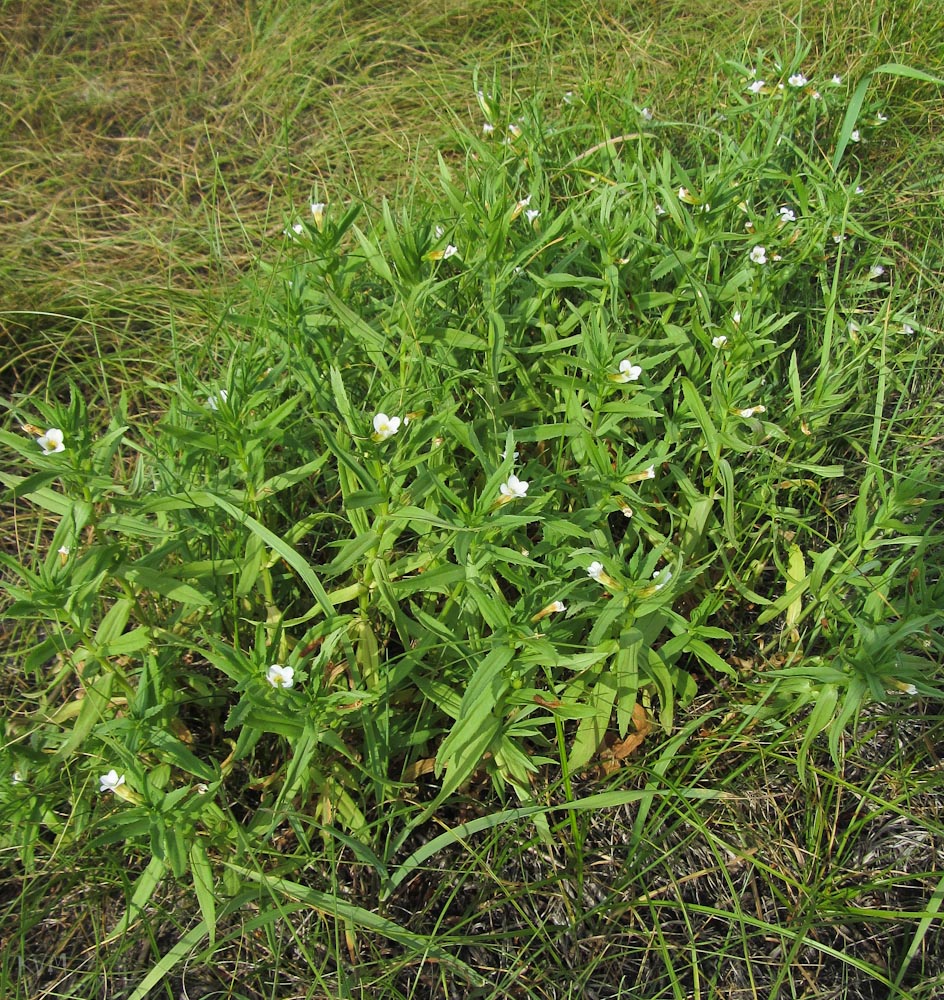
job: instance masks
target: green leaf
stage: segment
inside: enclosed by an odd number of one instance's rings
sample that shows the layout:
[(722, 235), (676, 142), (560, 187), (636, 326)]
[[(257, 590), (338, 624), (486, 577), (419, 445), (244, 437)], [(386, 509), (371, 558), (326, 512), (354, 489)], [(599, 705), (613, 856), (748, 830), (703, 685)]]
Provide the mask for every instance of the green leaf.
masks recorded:
[(216, 899), (214, 889), (212, 868), (206, 851), (201, 840), (195, 838), (191, 844), (189, 854), (191, 871), (195, 893), (211, 946), (215, 942), (216, 924)]
[(146, 591), (163, 596), (187, 605), (206, 606), (211, 603), (210, 599), (192, 586), (171, 576), (159, 572), (141, 563), (119, 565), (113, 572), (116, 577), (137, 586)]

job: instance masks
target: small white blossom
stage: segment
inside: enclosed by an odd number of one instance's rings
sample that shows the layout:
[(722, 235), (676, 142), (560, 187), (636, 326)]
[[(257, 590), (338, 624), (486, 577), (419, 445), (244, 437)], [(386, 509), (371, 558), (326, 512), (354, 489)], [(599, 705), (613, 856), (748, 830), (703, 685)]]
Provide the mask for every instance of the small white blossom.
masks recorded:
[(643, 371), (642, 367), (638, 365), (634, 365), (628, 358), (620, 362), (618, 375), (612, 376), (613, 380), (622, 383), (634, 381), (639, 379)]
[(109, 791), (114, 792), (117, 788), (125, 783), (125, 774), (119, 775), (115, 769), (112, 769), (105, 774), (100, 776), (100, 794)]
[(311, 202), (310, 207), (314, 222), (319, 231), (322, 230), (325, 210), (327, 206), (325, 202)]
[(57, 550), (59, 555), (63, 557), (68, 557), (70, 554), (70, 547), (63, 545)]
[(272, 664), (268, 669), (266, 675), (266, 680), (274, 687), (278, 687), (284, 689), (288, 689), (292, 687), (294, 682), (294, 669), (289, 666), (285, 666), (278, 664)]
[(20, 784), (23, 780), (23, 776), (19, 770), (14, 770), (11, 775), (11, 782), (14, 784)]
[(860, 130), (856, 129), (852, 131), (850, 137), (851, 141), (858, 143), (861, 139)]
[(506, 482), (500, 484), (499, 491), (502, 497), (508, 500), (525, 497), (529, 487), (529, 482), (520, 480), (516, 475), (510, 474)]
[(731, 320), (732, 318), (732, 323), (736, 326), (740, 325), (741, 319), (741, 315), (740, 311), (735, 311), (732, 315)]
[(860, 325), (856, 322), (854, 320), (850, 320), (847, 325), (847, 330), (850, 335), (854, 335), (860, 332)]
[(434, 238), (438, 240), (445, 234), (445, 229), (441, 224), (437, 224), (434, 229)]
[(445, 260), (457, 254), (458, 254), (458, 248), (451, 244), (446, 247), (442, 253), (442, 259)]
[(565, 604), (559, 600), (555, 600), (547, 605), (534, 615), (532, 616), (531, 621), (534, 623), (540, 621), (551, 614), (565, 612), (566, 608)]
[(717, 335), (712, 340), (712, 346), (716, 349), (723, 349), (727, 344), (727, 337), (724, 335)]
[(646, 479), (650, 480), (655, 479), (655, 472), (654, 465), (650, 465), (645, 471), (644, 475)]
[[(507, 458), (507, 448), (501, 452), (500, 456), (503, 461)], [(515, 449), (512, 454), (513, 460), (518, 460), (519, 456), (519, 452)]]
[(912, 684), (908, 684), (903, 688), (903, 692), (908, 695), (912, 696), (916, 696), (918, 693), (916, 686)]
[(386, 440), (398, 432), (401, 422), (401, 418), (397, 416), (389, 417), (384, 413), (380, 412), (373, 418), (374, 438), (378, 442)]
[(203, 782), (198, 782), (194, 787), (196, 792), (201, 795), (205, 795), (208, 791), (208, 787), (207, 783)]
[(567, 91), (563, 96), (562, 100), (564, 104), (571, 105), (573, 102), (573, 91)]
[(669, 583), (672, 578), (672, 571), (667, 569), (653, 571), (652, 578), (657, 581), (654, 586), (655, 591), (661, 590), (665, 585)]
[(822, 99), (819, 91), (815, 90), (811, 92), (811, 96), (814, 101), (818, 101)]
[(760, 93), (766, 84), (764, 80), (759, 79), (754, 81), (746, 88), (751, 92), (755, 94)]
[(640, 114), (641, 118), (646, 121), (653, 121), (654, 116), (650, 108), (645, 107), (641, 109)]
[(780, 207), (779, 212), (780, 221), (784, 223), (791, 222), (796, 222), (796, 217), (794, 212), (790, 207), (785, 205)]
[(864, 189), (861, 185), (856, 187), (854, 192), (856, 195), (860, 195), (864, 194)]
[(902, 326), (902, 333), (907, 336), (912, 336), (914, 333), (914, 328), (910, 325), (905, 322)]
[(295, 222), (292, 227), (292, 231), (297, 235), (302, 235), (304, 232), (304, 225), (300, 222)]
[(655, 205), (655, 214), (658, 216), (662, 216), (668, 213), (666, 210), (658, 201)]
[(596, 582), (602, 583), (605, 575), (603, 565), (598, 561), (593, 561), (587, 569), (587, 575)]
[(42, 450), (43, 455), (48, 455), (56, 453), (60, 453), (65, 450), (64, 439), (64, 434), (62, 430), (57, 428), (49, 428), (43, 435), (36, 438), (37, 443)]
[(529, 209), (524, 212), (526, 218), (529, 223), (533, 223), (540, 215), (540, 211), (535, 209)]
[(754, 246), (750, 252), (750, 261), (759, 265), (763, 265), (767, 263), (766, 248), (763, 246), (757, 245), (759, 246)]
[(842, 82), (842, 78), (839, 74), (834, 74), (831, 79), (831, 84), (835, 86), (840, 86)]
[(522, 133), (522, 131), (519, 125), (513, 123), (508, 126), (507, 130), (510, 136), (514, 138), (518, 138)]
[(218, 411), (220, 404), (226, 402), (228, 398), (228, 391), (225, 389), (220, 389), (218, 393), (210, 395), (207, 400), (207, 406), (214, 411)]
[(788, 82), (792, 87), (798, 88), (806, 86), (808, 81), (804, 74), (800, 73), (796, 73), (789, 77)]
[(888, 121), (888, 117), (878, 111), (877, 116), (877, 123), (884, 123)]
[(495, 129), (494, 125), (488, 122), (484, 122), (482, 126), (482, 130), (483, 134), (488, 135), (493, 133)]
[(874, 279), (881, 277), (885, 274), (885, 269), (881, 264), (876, 264), (871, 267), (868, 274), (869, 278)]
[(753, 406), (738, 410), (738, 415), (743, 418), (748, 419), (752, 417), (756, 414), (761, 414), (766, 412), (766, 407), (762, 405)]

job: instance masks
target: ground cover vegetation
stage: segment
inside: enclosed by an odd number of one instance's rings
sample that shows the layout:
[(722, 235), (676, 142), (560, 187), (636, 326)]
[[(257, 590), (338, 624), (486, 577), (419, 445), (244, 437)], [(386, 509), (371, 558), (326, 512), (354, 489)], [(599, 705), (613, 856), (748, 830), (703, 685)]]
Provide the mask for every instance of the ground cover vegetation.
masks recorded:
[(366, 5), (328, 5), (316, 27), (296, 4), (243, 7), (4, 9), (5, 79), (34, 84), (7, 124), (5, 332), (3, 468), (5, 613), (1, 983), (7, 997), (936, 997), (944, 985), (941, 855), (941, 387), (940, 55), (933, 52), (934, 14), (905, 5), (840, 5), (801, 23), (798, 12), (572, 5), (418, 8), (410, 23)]

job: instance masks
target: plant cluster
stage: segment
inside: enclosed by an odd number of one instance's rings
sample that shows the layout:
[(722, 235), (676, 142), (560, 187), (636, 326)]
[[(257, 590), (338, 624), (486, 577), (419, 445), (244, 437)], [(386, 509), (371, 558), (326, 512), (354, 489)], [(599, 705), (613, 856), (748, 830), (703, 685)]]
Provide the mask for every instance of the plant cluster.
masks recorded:
[[(38, 842), (130, 843), (153, 857), (137, 884), (125, 927), (166, 872), (191, 876), (209, 934), (216, 916), (215, 859), (228, 858), (226, 890), (237, 896), (251, 846), (289, 826), (300, 839), (340, 837), (365, 857), (389, 850), (482, 771), (528, 807), (547, 836), (542, 774), (570, 785), (602, 750), (657, 728), (669, 735), (698, 691), (721, 699), (740, 719), (775, 728), (804, 716), (807, 748), (825, 730), (833, 753), (866, 702), (939, 696), (933, 660), (942, 650), (939, 510), (932, 455), (887, 446), (921, 408), (932, 341), (917, 305), (893, 278), (909, 258), (870, 228), (875, 197), (851, 154), (884, 117), (864, 104), (850, 123), (841, 80), (814, 85), (794, 66), (731, 67), (730, 101), (694, 133), (628, 103), (605, 130), (588, 112), (593, 94), (571, 95), (556, 115), (503, 98), (495, 80), (477, 93), (484, 126), (441, 155), (437, 195), (358, 225), (361, 211), (318, 200), (286, 229), (285, 253), (268, 275), (270, 291), (252, 314), (230, 317), (230, 356), (201, 382), (162, 386), (167, 412), (145, 421), (120, 400), (106, 429), (97, 429), (76, 386), (68, 401), (10, 400), (16, 422), (0, 439), (28, 470), (2, 475), (11, 503), (35, 513), (35, 547), (0, 557), (23, 652), (6, 742), (2, 799), (12, 818), (1, 839), (29, 869)], [(433, 774), (433, 800), (415, 802), (417, 782)], [(121, 800), (102, 824), (105, 794)]]

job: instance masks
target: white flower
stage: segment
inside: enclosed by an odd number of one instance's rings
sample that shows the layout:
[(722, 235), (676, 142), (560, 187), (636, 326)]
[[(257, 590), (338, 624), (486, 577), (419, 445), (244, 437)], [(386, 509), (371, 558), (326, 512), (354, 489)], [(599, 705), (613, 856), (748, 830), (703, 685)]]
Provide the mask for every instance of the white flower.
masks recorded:
[(228, 391), (225, 389), (220, 389), (218, 393), (210, 395), (207, 400), (207, 406), (214, 411), (218, 411), (220, 403), (225, 403), (228, 398)]
[(888, 121), (888, 117), (878, 111), (877, 116), (877, 123), (883, 123)]
[(562, 99), (564, 104), (571, 105), (573, 102), (573, 91), (568, 91), (564, 94)]
[(741, 319), (741, 314), (739, 311), (735, 311), (732, 315), (731, 320), (732, 318), (732, 323), (736, 326), (740, 325)]
[(869, 278), (875, 279), (880, 277), (885, 274), (885, 269), (882, 265), (878, 264), (871, 267), (868, 274)]
[(11, 782), (14, 784), (20, 784), (23, 780), (22, 773), (18, 770), (14, 770), (11, 776)]
[(916, 696), (918, 693), (916, 686), (912, 684), (908, 684), (903, 688), (903, 692), (908, 695), (912, 696)]
[[(507, 458), (507, 448), (501, 452), (500, 456), (503, 461)], [(519, 452), (515, 449), (512, 454), (512, 458), (516, 461), (519, 457)]]
[(114, 792), (117, 788), (125, 783), (125, 774), (119, 775), (115, 769), (112, 769), (105, 774), (100, 776), (100, 794), (109, 791)]
[(208, 787), (207, 783), (203, 782), (198, 782), (194, 787), (196, 792), (201, 795), (205, 795), (208, 791)]
[(621, 383), (639, 380), (643, 370), (640, 365), (634, 365), (628, 358), (620, 362), (618, 375), (611, 376), (612, 380)]
[(566, 606), (561, 600), (555, 600), (547, 605), (534, 615), (532, 616), (531, 620), (534, 624), (551, 614), (556, 613), (560, 613), (566, 611)]
[(388, 439), (398, 432), (401, 422), (401, 418), (396, 416), (388, 417), (385, 413), (381, 412), (376, 415), (373, 419), (373, 425), (375, 432), (373, 436), (374, 440), (380, 442)]
[(319, 231), (322, 229), (324, 217), (324, 213), (327, 206), (325, 202), (311, 202), (310, 208), (315, 224)]
[(724, 335), (718, 335), (713, 338), (711, 343), (713, 348), (718, 349), (723, 349), (727, 344), (727, 337)]
[(650, 465), (645, 471), (644, 475), (646, 479), (655, 479), (655, 472), (654, 465)]
[(526, 218), (529, 223), (533, 223), (540, 215), (540, 211), (533, 209), (529, 209), (524, 212)]
[(443, 226), (437, 223), (434, 230), (434, 238), (438, 240), (445, 234), (445, 230)]
[(501, 484), (499, 490), (502, 497), (508, 500), (525, 497), (530, 484), (526, 481), (521, 481), (516, 475), (510, 474), (506, 482)]
[(41, 436), (36, 438), (37, 443), (41, 447), (43, 455), (48, 455), (65, 451), (64, 440), (64, 434), (62, 430), (57, 428), (50, 428)]
[(850, 320), (847, 325), (847, 330), (850, 335), (854, 335), (860, 332), (860, 325), (856, 322), (854, 320)]
[(850, 137), (851, 141), (858, 143), (861, 139), (860, 130), (856, 129), (852, 131)]
[(482, 126), (482, 133), (488, 135), (494, 132), (495, 128), (491, 123), (485, 122)]
[(799, 88), (805, 86), (808, 82), (807, 78), (801, 73), (797, 73), (789, 76), (788, 82), (792, 87)]
[(442, 253), (442, 260), (448, 259), (454, 255), (458, 254), (458, 248), (451, 244), (446, 247)]
[(672, 571), (667, 569), (653, 571), (652, 578), (657, 581), (654, 586), (655, 591), (661, 590), (672, 578)]
[(756, 414), (761, 414), (766, 412), (766, 407), (762, 405), (753, 406), (738, 410), (738, 415), (743, 418), (748, 419), (752, 417)]
[(658, 217), (667, 214), (666, 210), (658, 201), (655, 205), (655, 213)]
[(760, 93), (766, 84), (764, 80), (754, 80), (747, 89), (751, 92), (755, 94)]
[(856, 187), (854, 192), (856, 195), (860, 195), (864, 194), (864, 189), (861, 185)]
[(70, 553), (70, 547), (63, 545), (57, 550), (59, 555), (64, 557), (68, 557)]
[(516, 211), (519, 212), (527, 208), (530, 203), (531, 199), (531, 195), (528, 196), (518, 201), (516, 205)]
[(268, 669), (266, 675), (266, 680), (274, 687), (279, 687), (283, 689), (288, 689), (292, 687), (294, 682), (294, 669), (289, 666), (285, 666), (278, 664), (272, 664)]
[(796, 222), (796, 217), (794, 211), (788, 206), (781, 206), (779, 210), (780, 221), (784, 223), (791, 222)]
[(914, 330), (912, 326), (906, 323), (902, 324), (902, 333), (907, 336), (911, 336), (914, 334)]
[(838, 74), (834, 74), (831, 79), (831, 84), (835, 86), (841, 85), (842, 81), (842, 77)]
[(821, 95), (819, 91), (815, 90), (811, 93), (812, 100), (816, 101), (821, 100)]
[(507, 130), (511, 137), (515, 138), (519, 137), (523, 133), (519, 125), (513, 123), (508, 126)]
[(603, 583), (603, 579), (605, 575), (603, 565), (598, 561), (593, 561), (587, 569), (587, 575), (596, 582)]
[(750, 261), (756, 264), (763, 265), (767, 263), (766, 251), (765, 247), (760, 245), (754, 246), (750, 253)]
[(644, 107), (640, 112), (641, 118), (646, 121), (653, 121), (654, 116), (650, 108)]
[(292, 227), (292, 231), (297, 235), (302, 235), (304, 232), (304, 225), (300, 222), (295, 222)]

